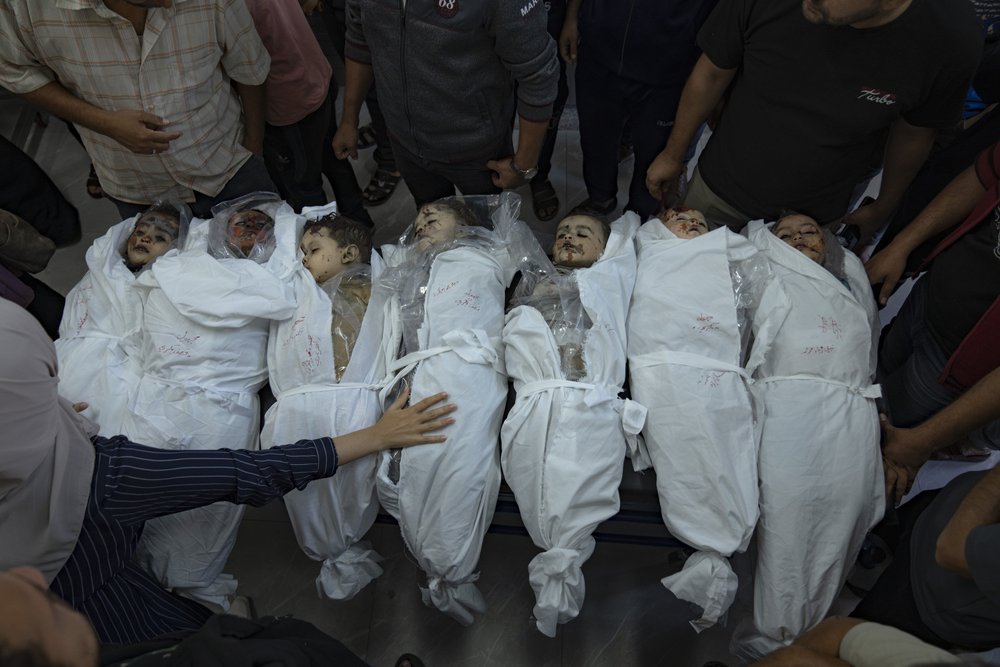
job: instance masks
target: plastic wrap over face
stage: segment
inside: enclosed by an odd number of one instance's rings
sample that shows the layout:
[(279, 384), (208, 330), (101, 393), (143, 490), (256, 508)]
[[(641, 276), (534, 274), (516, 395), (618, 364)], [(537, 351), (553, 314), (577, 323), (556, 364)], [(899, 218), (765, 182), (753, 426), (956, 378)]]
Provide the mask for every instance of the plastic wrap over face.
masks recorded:
[(211, 255), (218, 258), (249, 259), (261, 264), (267, 261), (275, 250), (274, 219), (283, 203), (277, 194), (266, 192), (255, 192), (236, 199), (221, 203), (212, 208), (213, 219), (209, 221), (208, 248)]
[(501, 266), (518, 265), (520, 253), (528, 252), (530, 231), (523, 225), (516, 225), (520, 208), (520, 197), (511, 193), (495, 195), (444, 198), (421, 207), (413, 225), (400, 237), (399, 244), (387, 259), (390, 266), (382, 275), (378, 282), (379, 287), (398, 297), (403, 335), (402, 355), (419, 349), (417, 334), (424, 318), (424, 304), (431, 267), (437, 256), (452, 249), (464, 247), (475, 248), (491, 254), (506, 254)]
[(189, 229), (192, 215), (188, 206), (179, 200), (171, 199), (157, 199), (147, 210), (137, 216), (131, 232), (122, 242), (119, 252), (129, 269), (134, 272), (145, 270), (159, 257), (172, 249), (183, 248)]
[(359, 263), (348, 267), (320, 286), (330, 299), (332, 306), (332, 319), (331, 330), (334, 358), (334, 364), (337, 380), (341, 380), (347, 368), (361, 329), (371, 295), (372, 281), (371, 265)]
[(510, 307), (529, 306), (537, 310), (551, 329), (560, 353), (560, 367), (566, 379), (576, 381), (587, 375), (583, 351), (586, 335), (593, 323), (583, 307), (578, 284), (574, 270), (549, 264), (549, 268), (535, 267), (537, 273), (525, 271), (510, 303)]
[(747, 258), (730, 260), (729, 265), (730, 275), (733, 287), (737, 312), (737, 325), (739, 330), (741, 343), (741, 363), (746, 360), (752, 335), (752, 326), (754, 314), (758, 308), (763, 294), (773, 276), (770, 263), (764, 254), (758, 252)]

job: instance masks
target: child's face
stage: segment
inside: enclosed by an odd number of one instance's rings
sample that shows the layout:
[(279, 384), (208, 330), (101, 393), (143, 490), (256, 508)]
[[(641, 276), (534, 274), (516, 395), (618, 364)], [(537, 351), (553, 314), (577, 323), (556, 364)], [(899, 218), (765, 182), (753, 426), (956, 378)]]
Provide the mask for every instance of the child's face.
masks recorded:
[(578, 268), (591, 266), (601, 257), (606, 245), (606, 239), (600, 222), (587, 216), (569, 216), (560, 222), (556, 231), (556, 238), (552, 250), (553, 260), (556, 265)]
[(263, 231), (273, 226), (273, 219), (268, 215), (256, 209), (251, 209), (237, 212), (231, 215), (228, 222), (229, 242), (235, 247), (239, 248), (244, 255), (248, 256), (252, 250), (258, 238)]
[(821, 264), (825, 258), (825, 243), (821, 228), (816, 221), (805, 215), (794, 214), (780, 219), (772, 228), (772, 232), (780, 239), (814, 261)]
[(303, 252), (303, 263), (317, 283), (321, 284), (342, 272), (350, 262), (346, 249), (330, 236), (325, 228), (305, 233), (300, 244)]
[(425, 250), (433, 246), (456, 239), (458, 229), (461, 225), (457, 217), (449, 208), (432, 204), (428, 204), (421, 208), (414, 223), (414, 230), (418, 250)]
[(142, 215), (137, 221), (126, 243), (126, 258), (129, 265), (134, 267), (145, 266), (168, 251), (176, 238), (179, 225), (176, 219), (168, 215), (158, 212), (150, 212)]
[(683, 239), (693, 239), (708, 232), (708, 227), (704, 215), (698, 210), (688, 210), (680, 212), (669, 209), (661, 214), (660, 218), (664, 225), (677, 237)]

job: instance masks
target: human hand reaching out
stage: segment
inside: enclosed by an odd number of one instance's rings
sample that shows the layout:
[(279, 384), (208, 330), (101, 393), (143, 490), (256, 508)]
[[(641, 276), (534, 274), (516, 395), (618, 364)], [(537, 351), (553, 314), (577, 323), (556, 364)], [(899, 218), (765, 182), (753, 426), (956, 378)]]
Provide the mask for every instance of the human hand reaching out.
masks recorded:
[(662, 200), (664, 192), (679, 191), (680, 187), (679, 178), (686, 168), (683, 163), (665, 152), (661, 152), (650, 165), (647, 170), (645, 183), (650, 194), (658, 201)]
[(880, 414), (880, 421), (882, 432), (882, 449), (885, 472), (887, 498), (897, 505), (910, 490), (922, 465), (929, 459), (930, 453), (915, 429), (895, 428), (884, 414)]
[(865, 264), (865, 269), (869, 280), (872, 285), (882, 284), (877, 300), (880, 306), (885, 306), (904, 274), (909, 253), (891, 244), (870, 258)]
[(454, 419), (447, 416), (457, 409), (453, 403), (434, 408), (448, 397), (444, 391), (424, 399), (410, 406), (405, 407), (410, 394), (409, 387), (405, 387), (400, 394), (375, 425), (334, 438), (336, 448), (340, 462), (345, 463), (382, 450), (445, 442), (447, 437), (437, 432), (454, 423)]

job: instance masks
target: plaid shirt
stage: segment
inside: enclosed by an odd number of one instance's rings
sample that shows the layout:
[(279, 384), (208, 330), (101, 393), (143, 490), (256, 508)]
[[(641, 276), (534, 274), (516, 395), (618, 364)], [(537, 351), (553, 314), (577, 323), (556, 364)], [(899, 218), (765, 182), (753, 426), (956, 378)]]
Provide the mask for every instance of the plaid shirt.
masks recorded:
[(143, 36), (137, 35), (131, 22), (107, 8), (101, 0), (3, 0), (0, 4), (0, 85), (17, 94), (30, 93), (55, 80), (85, 102), (106, 110), (143, 109), (169, 121), (168, 130), (182, 133), (164, 154), (137, 155), (109, 137), (83, 127), (78, 128), (104, 188), (113, 197), (131, 203), (146, 203), (162, 196), (194, 201), (193, 189), (214, 197), (251, 155), (240, 143), (243, 131), (240, 102), (231, 85), (231, 79), (249, 85), (263, 84), (271, 62), (242, 0), (174, 0), (172, 8), (149, 8)]

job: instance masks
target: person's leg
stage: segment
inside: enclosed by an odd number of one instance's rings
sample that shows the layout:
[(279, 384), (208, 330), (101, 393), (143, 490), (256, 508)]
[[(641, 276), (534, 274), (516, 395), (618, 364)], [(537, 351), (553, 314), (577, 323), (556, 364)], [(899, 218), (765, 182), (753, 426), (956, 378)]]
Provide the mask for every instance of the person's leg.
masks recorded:
[[(553, 110), (539, 157), (538, 172), (530, 182), (530, 187), (535, 215), (542, 221), (550, 221), (559, 211), (559, 202), (557, 194), (549, 179), (552, 164), (551, 162), (558, 136), (559, 125), (568, 94), (568, 87), (565, 63), (560, 56), (558, 62), (560, 71), (557, 90), (557, 96), (553, 106)], [(550, 36), (557, 41), (565, 18), (566, 2), (556, 1), (550, 3), (547, 28)]]
[(384, 116), (381, 111), (374, 82), (366, 98), (366, 103), (371, 119), (372, 128), (375, 135), (376, 143), (373, 156), (379, 169), (392, 173), (398, 173), (394, 152), (394, 146), (390, 139)]
[(937, 490), (923, 493), (902, 507), (898, 513), (900, 522), (904, 524), (899, 546), (894, 555), (893, 561), (886, 569), (851, 614), (852, 617), (893, 626), (936, 646), (948, 646), (921, 619), (914, 597), (911, 579), (911, 540), (913, 527), (922, 512), (927, 508), (937, 495)]
[(899, 427), (909, 427), (919, 424), (952, 402), (961, 393), (936, 382), (947, 363), (948, 358), (927, 327), (925, 314), (926, 288), (926, 277), (917, 283), (885, 337), (880, 350), (879, 378), (888, 415), (893, 424)]
[(43, 327), (48, 335), (54, 340), (58, 338), (59, 328), (65, 304), (65, 298), (53, 289), (30, 274), (24, 273), (19, 277), (22, 282), (34, 291), (34, 298), (25, 309), (36, 318)]
[(649, 166), (665, 145), (670, 134), (681, 92), (681, 86), (667, 87), (657, 87), (633, 81), (623, 83), (626, 105), (629, 110), (634, 150), (634, 167), (629, 189), (629, 199), (625, 209), (637, 212), (643, 221), (659, 212), (662, 204), (650, 194), (646, 186), (646, 173)]
[(580, 128), (580, 140), (583, 158), (583, 176), (588, 195), (591, 201), (598, 205), (613, 204), (616, 199), (618, 187), (618, 152), (626, 115), (619, 89), (619, 78), (587, 54), (585, 45), (581, 45), (576, 73), (576, 97)]
[(353, 167), (348, 159), (338, 159), (332, 148), (332, 141), (337, 129), (337, 121), (335, 107), (337, 88), (335, 82), (331, 82), (329, 99), (331, 107), (331, 114), (322, 143), (322, 169), (330, 184), (339, 212), (352, 219), (373, 226), (375, 225), (364, 205), (364, 200)]
[(393, 145), (394, 153), (399, 171), (403, 176), (418, 208), (424, 204), (455, 194), (455, 185), (447, 178), (430, 170), (429, 163), (412, 154), (397, 143)]
[(254, 192), (277, 192), (277, 188), (269, 175), (263, 159), (252, 154), (217, 195), (213, 196), (195, 191), (195, 202), (189, 205), (193, 214), (197, 217), (204, 218), (211, 218), (211, 208), (217, 204)]
[(330, 123), (332, 105), (329, 94), (320, 107), (298, 122), (288, 126), (278, 127), (267, 125), (264, 148), (265, 163), (283, 198), (298, 212), (303, 206), (321, 206), (328, 202), (322, 186), (322, 170), (324, 159), (324, 143)]

